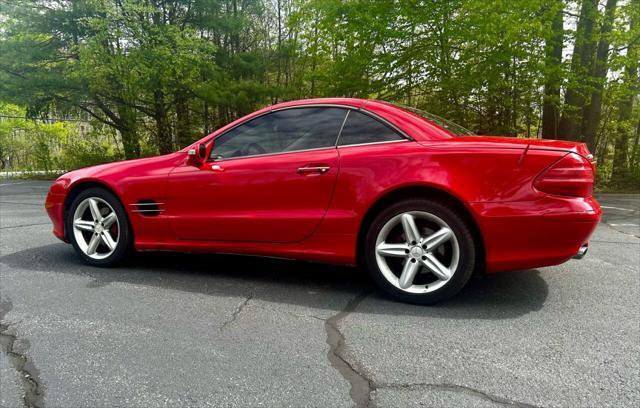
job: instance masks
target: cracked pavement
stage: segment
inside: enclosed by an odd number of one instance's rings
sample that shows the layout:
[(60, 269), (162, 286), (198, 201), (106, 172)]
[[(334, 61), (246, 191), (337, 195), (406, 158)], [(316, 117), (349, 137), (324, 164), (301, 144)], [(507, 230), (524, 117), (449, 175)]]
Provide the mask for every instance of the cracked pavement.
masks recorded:
[(163, 406), (458, 407), (552, 407), (633, 406), (640, 404), (640, 215), (639, 195), (607, 195), (599, 197), (606, 211), (586, 258), (554, 267), (506, 273), (476, 279), (456, 298), (432, 307), (412, 306), (391, 301), (375, 290), (367, 277), (356, 269), (242, 256), (155, 253), (138, 255), (123, 266), (110, 269), (91, 268), (81, 263), (71, 247), (55, 239), (42, 205), (49, 183), (0, 181), (0, 407)]

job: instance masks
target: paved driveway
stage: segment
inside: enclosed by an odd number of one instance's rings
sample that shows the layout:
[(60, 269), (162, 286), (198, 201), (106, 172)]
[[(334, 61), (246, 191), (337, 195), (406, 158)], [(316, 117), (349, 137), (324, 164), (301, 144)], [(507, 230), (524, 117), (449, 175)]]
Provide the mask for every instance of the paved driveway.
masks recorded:
[(54, 238), (43, 205), (47, 182), (0, 182), (0, 344), (0, 407), (161, 406), (313, 406), (317, 407), (378, 406), (490, 407), (497, 406), (638, 406), (640, 402), (640, 257), (639, 196), (615, 195), (600, 197), (606, 213), (586, 258), (555, 267), (501, 274), (474, 280), (457, 298), (433, 307), (421, 307), (392, 302), (375, 291), (366, 276), (354, 269), (240, 256), (165, 254), (142, 254), (118, 269), (91, 268), (81, 263), (71, 248)]

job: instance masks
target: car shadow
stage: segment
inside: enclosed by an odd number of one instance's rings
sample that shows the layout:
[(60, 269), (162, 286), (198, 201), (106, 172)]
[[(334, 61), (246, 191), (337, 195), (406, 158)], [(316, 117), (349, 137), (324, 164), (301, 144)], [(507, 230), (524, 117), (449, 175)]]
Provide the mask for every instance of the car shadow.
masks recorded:
[(370, 291), (371, 295), (358, 309), (358, 313), (405, 315), (453, 319), (510, 319), (538, 310), (543, 306), (548, 294), (548, 287), (537, 270), (529, 270), (474, 277), (456, 297), (433, 306), (415, 306), (397, 302), (376, 291), (367, 274), (357, 268), (343, 267), (296, 261), (236, 255), (169, 253), (141, 253), (134, 256), (124, 264), (115, 268), (96, 268), (84, 264), (70, 246), (61, 243), (32, 248), (6, 255), (0, 258), (0, 262), (11, 268), (20, 270), (84, 276), (91, 278), (87, 286), (96, 289), (115, 282), (152, 286), (166, 289), (219, 296), (248, 297), (274, 303), (292, 304), (332, 311), (340, 311), (349, 299), (365, 291)]

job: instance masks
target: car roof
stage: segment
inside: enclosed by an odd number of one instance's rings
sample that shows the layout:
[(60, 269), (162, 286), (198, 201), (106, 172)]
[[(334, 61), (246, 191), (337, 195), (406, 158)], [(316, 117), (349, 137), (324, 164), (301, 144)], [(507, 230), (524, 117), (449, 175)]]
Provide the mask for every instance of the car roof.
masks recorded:
[(315, 105), (319, 104), (326, 105), (344, 105), (359, 108), (363, 107), (369, 101), (365, 99), (355, 98), (350, 98), (336, 97), (334, 98), (316, 98), (296, 100), (288, 101), (275, 104), (271, 105), (271, 109), (279, 109), (289, 107), (299, 106), (306, 105)]
[(239, 124), (252, 118), (273, 110), (309, 105), (340, 105), (357, 109), (362, 109), (377, 116), (381, 117), (403, 131), (404, 133), (417, 140), (427, 140), (450, 139), (451, 135), (436, 125), (421, 117), (398, 106), (382, 101), (357, 98), (331, 97), (333, 98), (316, 98), (295, 100), (279, 103), (269, 106), (263, 108), (236, 120), (214, 131), (191, 145), (188, 146), (181, 150), (186, 151), (195, 144), (200, 143), (205, 143)]
[(309, 105), (342, 105), (365, 110), (375, 114), (383, 118), (418, 140), (450, 139), (452, 134), (431, 121), (393, 104), (383, 101), (373, 100), (358, 98), (350, 98), (336, 97), (334, 98), (315, 98), (289, 101), (271, 105), (268, 109), (273, 110)]

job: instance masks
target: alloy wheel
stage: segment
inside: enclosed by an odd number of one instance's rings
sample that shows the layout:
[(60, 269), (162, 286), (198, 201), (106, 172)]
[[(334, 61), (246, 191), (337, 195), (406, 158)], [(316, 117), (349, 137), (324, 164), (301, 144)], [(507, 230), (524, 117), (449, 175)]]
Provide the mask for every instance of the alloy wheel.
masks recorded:
[(93, 259), (104, 259), (112, 255), (116, 249), (119, 241), (120, 233), (120, 225), (117, 215), (111, 205), (104, 200), (98, 197), (89, 197), (82, 201), (77, 207), (74, 213), (73, 220), (73, 233), (78, 246), (84, 254)]
[(450, 226), (440, 218), (430, 213), (422, 211), (410, 211), (396, 215), (384, 224), (377, 238), (375, 248), (376, 262), (385, 279), (395, 287), (406, 292), (418, 294), (436, 291), (450, 281), (457, 269), (459, 261), (460, 249), (455, 234)]

